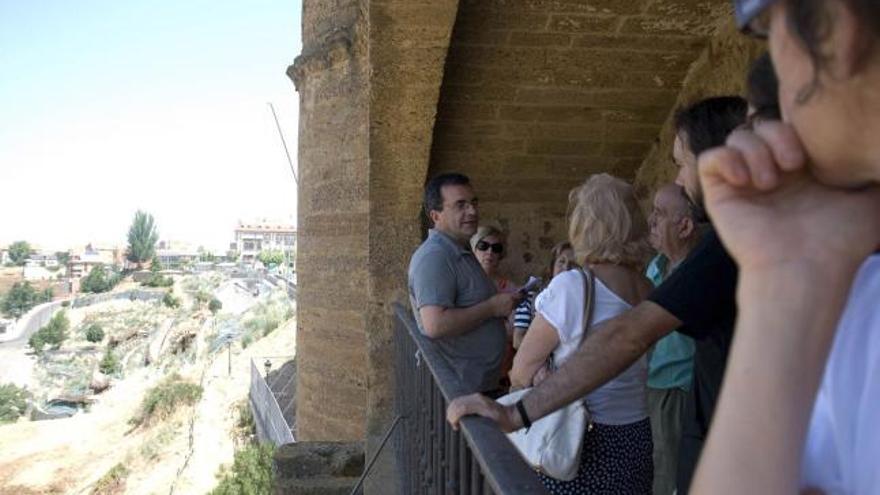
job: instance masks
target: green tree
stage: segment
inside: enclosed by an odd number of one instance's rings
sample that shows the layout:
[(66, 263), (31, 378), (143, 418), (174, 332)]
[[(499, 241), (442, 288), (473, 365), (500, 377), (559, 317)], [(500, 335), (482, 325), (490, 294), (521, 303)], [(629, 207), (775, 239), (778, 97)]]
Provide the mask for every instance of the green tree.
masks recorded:
[(103, 374), (108, 375), (112, 375), (117, 373), (121, 370), (120, 362), (117, 356), (108, 348), (107, 348), (103, 357), (99, 364), (99, 369)]
[(162, 301), (164, 305), (170, 308), (177, 308), (180, 306), (180, 302), (179, 298), (175, 297), (171, 291), (167, 291), (163, 297)]
[(101, 326), (97, 323), (93, 323), (86, 329), (85, 334), (87, 342), (96, 343), (100, 342), (105, 338), (105, 334)]
[(222, 302), (216, 298), (212, 298), (209, 303), (208, 309), (210, 310), (212, 314), (216, 314), (221, 308), (222, 310)]
[(69, 252), (65, 251), (59, 251), (55, 253), (56, 258), (58, 261), (59, 265), (64, 266), (68, 264), (70, 260), (70, 256)]
[(83, 292), (96, 293), (100, 293), (105, 292), (111, 289), (113, 285), (111, 281), (113, 275), (109, 275), (103, 265), (95, 265), (90, 271), (80, 282), (80, 287)]
[(272, 463), (275, 447), (271, 443), (249, 445), (235, 453), (233, 464), (231, 468), (225, 468), (221, 470), (219, 484), (210, 494), (214, 495), (263, 494), (272, 493)]
[(60, 311), (54, 315), (47, 324), (32, 335), (29, 340), (29, 344), (38, 354), (42, 352), (43, 348), (47, 345), (57, 349), (67, 338), (67, 332), (69, 328), (69, 322), (65, 311)]
[(284, 261), (284, 252), (277, 250), (268, 250), (259, 252), (258, 258), (260, 262), (267, 266), (271, 264), (277, 265), (281, 265)]
[(42, 302), (41, 295), (28, 281), (23, 282), (15, 282), (0, 304), (0, 308), (5, 315), (14, 318), (19, 318), (36, 305)]
[(30, 256), (32, 250), (30, 245), (25, 241), (15, 241), (8, 248), (10, 260), (17, 266), (22, 266), (25, 264), (25, 260)]
[(0, 384), (0, 424), (17, 420), (25, 411), (27, 407), (28, 394), (26, 390), (10, 383), (8, 384)]
[(158, 233), (155, 225), (153, 216), (145, 212), (138, 210), (135, 214), (133, 221), (128, 233), (128, 247), (126, 255), (128, 260), (137, 264), (138, 270), (148, 260), (152, 259), (155, 254), (155, 247), (158, 240)]
[(163, 269), (163, 267), (160, 260), (158, 256), (154, 254), (151, 259), (150, 270), (151, 272), (155, 274), (159, 272)]

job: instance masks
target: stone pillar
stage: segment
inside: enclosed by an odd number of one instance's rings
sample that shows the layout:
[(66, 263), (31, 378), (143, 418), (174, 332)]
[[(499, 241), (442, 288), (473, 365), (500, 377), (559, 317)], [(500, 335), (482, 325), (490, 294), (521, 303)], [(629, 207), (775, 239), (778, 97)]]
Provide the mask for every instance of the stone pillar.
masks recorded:
[[(389, 0), (370, 2), (370, 60), (372, 69), (370, 94), (369, 267), (369, 299), (367, 311), (367, 346), (368, 372), (366, 442), (368, 458), (372, 457), (392, 419), (394, 377), (391, 314), (391, 303), (395, 301), (406, 303), (406, 272), (410, 256), (421, 240), (420, 216), (423, 185), (427, 174), (434, 125), (443, 71), (459, 0)], [(395, 484), (393, 454), (389, 442), (369, 479), (366, 488), (368, 493), (389, 493), (389, 488)]]
[(288, 71), (300, 95), (298, 228), (297, 261), (298, 270), (297, 397), (297, 440), (362, 440), (364, 435), (367, 374), (365, 326), (367, 305), (365, 295), (369, 288), (368, 221), (369, 134), (368, 129), (369, 96), (366, 0), (305, 0), (303, 7), (303, 51)]

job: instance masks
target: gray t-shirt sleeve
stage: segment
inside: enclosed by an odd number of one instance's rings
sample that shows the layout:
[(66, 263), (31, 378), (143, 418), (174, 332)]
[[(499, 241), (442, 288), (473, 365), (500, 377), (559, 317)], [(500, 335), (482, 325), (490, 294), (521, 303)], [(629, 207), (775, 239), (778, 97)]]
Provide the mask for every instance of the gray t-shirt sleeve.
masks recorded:
[(455, 307), (456, 293), (456, 278), (447, 258), (440, 252), (435, 251), (426, 253), (416, 261), (413, 267), (411, 281), (412, 294), (415, 300), (416, 309), (426, 306), (440, 306), (446, 308)]

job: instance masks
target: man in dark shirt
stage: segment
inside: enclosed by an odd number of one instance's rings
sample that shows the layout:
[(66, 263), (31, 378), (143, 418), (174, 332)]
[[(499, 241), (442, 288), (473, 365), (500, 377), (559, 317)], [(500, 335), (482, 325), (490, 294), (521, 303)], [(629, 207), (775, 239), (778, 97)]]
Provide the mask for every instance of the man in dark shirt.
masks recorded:
[[(710, 230), (673, 274), (644, 301), (628, 312), (600, 324), (562, 368), (536, 387), (514, 406), (503, 407), (481, 395), (475, 394), (456, 399), (449, 406), (448, 419), (456, 428), (459, 419), (466, 414), (477, 414), (495, 419), (506, 432), (519, 429), (585, 395), (612, 379), (638, 359), (658, 340), (676, 329), (696, 340), (694, 379), (690, 400), (684, 416), (679, 456), (678, 492), (686, 493), (707, 433), (722, 380), (735, 320), (735, 292), (737, 273), (735, 264), (723, 247), (714, 231)], [(695, 157), (704, 150), (723, 144), (728, 134), (745, 121), (747, 106), (743, 99), (736, 97), (715, 97), (698, 102), (678, 112), (675, 119), (676, 136), (673, 155), (680, 169), (676, 182), (684, 188), (698, 217), (704, 217)]]

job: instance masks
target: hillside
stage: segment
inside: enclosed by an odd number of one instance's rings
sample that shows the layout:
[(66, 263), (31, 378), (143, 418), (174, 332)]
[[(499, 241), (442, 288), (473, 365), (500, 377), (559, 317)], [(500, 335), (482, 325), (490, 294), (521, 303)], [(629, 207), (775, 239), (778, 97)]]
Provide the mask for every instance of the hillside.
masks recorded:
[[(181, 299), (179, 308), (168, 307), (161, 302), (112, 301), (67, 311), (71, 336), (60, 348), (37, 357), (28, 354), (29, 349), (0, 349), (0, 359), (33, 365), (31, 372), (0, 367), (1, 373), (17, 373), (17, 381), (24, 381), (38, 404), (54, 397), (86, 393), (95, 376), (95, 369), (108, 352), (120, 363), (107, 391), (87, 396), (95, 401), (86, 410), (68, 418), (40, 421), (21, 420), (0, 427), (0, 494), (92, 493), (101, 478), (102, 493), (150, 494), (157, 493), (207, 494), (216, 485), (218, 468), (232, 461), (240, 406), (247, 397), (252, 357), (262, 364), (262, 356), (294, 355), (295, 325), (293, 306), (281, 291), (264, 290), (256, 297), (217, 274), (185, 277), (175, 282), (174, 293)], [(155, 417), (138, 426), (130, 421), (140, 415), (143, 398), (172, 375), (201, 388), (200, 398), (191, 406), (174, 407), (167, 417)], [(107, 335), (100, 344), (86, 342), (85, 330), (98, 323)], [(206, 309), (208, 298), (217, 297), (224, 305), (216, 316)], [(231, 355), (218, 337), (221, 333), (232, 336)], [(10, 380), (0, 374), (0, 384)]]

